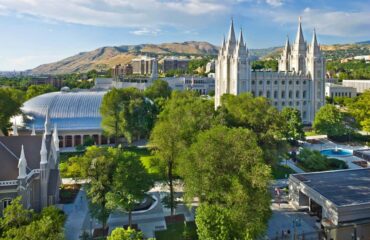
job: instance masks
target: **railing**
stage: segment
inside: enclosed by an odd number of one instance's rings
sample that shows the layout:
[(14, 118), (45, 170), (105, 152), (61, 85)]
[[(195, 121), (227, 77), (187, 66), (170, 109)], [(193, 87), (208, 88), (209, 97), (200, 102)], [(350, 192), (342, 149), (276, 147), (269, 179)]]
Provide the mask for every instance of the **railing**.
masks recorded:
[(0, 181), (0, 186), (13, 186), (18, 185), (18, 180), (12, 180), (8, 181)]
[(33, 169), (26, 177), (26, 181), (27, 181), (35, 174), (39, 174), (40, 173), (40, 169)]

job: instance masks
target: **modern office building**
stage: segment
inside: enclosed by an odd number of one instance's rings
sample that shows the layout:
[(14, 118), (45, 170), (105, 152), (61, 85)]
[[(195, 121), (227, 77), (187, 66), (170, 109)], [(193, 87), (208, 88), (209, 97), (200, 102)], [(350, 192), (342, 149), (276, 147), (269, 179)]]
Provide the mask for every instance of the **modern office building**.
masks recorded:
[(241, 32), (238, 40), (236, 40), (233, 23), (231, 23), (228, 38), (223, 40), (216, 63), (216, 73), (215, 106), (216, 108), (221, 105), (221, 96), (226, 93), (237, 95), (245, 92), (249, 92), (256, 96), (263, 96), (271, 100), (271, 103), (280, 110), (285, 107), (293, 107), (300, 110), (302, 119), (304, 123), (311, 123), (318, 109), (325, 104), (325, 61), (324, 57), (321, 53), (317, 40), (315, 31), (314, 30), (311, 43), (307, 45), (304, 38), (300, 20), (294, 44), (291, 46), (288, 38), (279, 62), (279, 72), (263, 71), (252, 71), (250, 61), (249, 54)]
[(191, 60), (187, 59), (182, 59), (175, 57), (169, 57), (163, 59), (162, 68), (162, 72), (165, 73), (166, 73), (173, 70), (182, 70), (184, 71), (188, 69), (189, 61)]
[(151, 75), (153, 70), (153, 68), (156, 72), (158, 71), (157, 66), (157, 60), (158, 59), (145, 56), (141, 56), (143, 57), (136, 58), (131, 61), (132, 69), (133, 74), (144, 75)]
[(325, 83), (325, 96), (333, 98), (336, 97), (347, 97), (351, 98), (356, 97), (357, 93), (355, 88), (332, 83)]
[(326, 239), (339, 240), (357, 239), (362, 240), (370, 239), (370, 168), (358, 169), (296, 174), (289, 175), (289, 200), (292, 205), (298, 209), (306, 209), (318, 217), (326, 235)]

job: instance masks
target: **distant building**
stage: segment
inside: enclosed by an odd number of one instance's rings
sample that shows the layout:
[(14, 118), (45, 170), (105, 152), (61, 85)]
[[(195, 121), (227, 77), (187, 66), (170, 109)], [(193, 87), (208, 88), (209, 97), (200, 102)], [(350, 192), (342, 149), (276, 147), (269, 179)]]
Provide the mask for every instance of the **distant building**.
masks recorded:
[(123, 65), (119, 64), (112, 68), (112, 77), (117, 80), (121, 79), (125, 76), (132, 75), (133, 73), (133, 68), (131, 64), (129, 64)]
[(46, 123), (45, 127), (46, 131), (42, 134), (38, 136), (16, 136), (0, 137), (0, 215), (2, 215), (4, 209), (10, 204), (12, 200), (18, 196), (22, 196), (22, 203), (25, 208), (41, 211), (45, 207), (58, 203), (59, 199), (59, 188), (61, 181), (58, 167), (59, 163), (59, 144), (58, 133), (56, 128), (51, 133), (50, 125)]
[(30, 81), (30, 84), (34, 85), (38, 85), (47, 84), (51, 85), (58, 89), (62, 87), (62, 79), (58, 79), (52, 76), (38, 76), (36, 77), (32, 77)]
[(311, 173), (295, 174), (290, 175), (289, 180), (289, 200), (292, 205), (298, 209), (306, 209), (318, 218), (326, 236), (326, 239), (338, 240), (359, 239), (370, 239), (370, 168), (358, 169), (332, 171)]
[(343, 80), (342, 84), (344, 85), (342, 86), (352, 87), (356, 89), (357, 93), (362, 93), (368, 89), (370, 89), (370, 80)]
[(185, 71), (188, 69), (189, 61), (191, 60), (187, 59), (180, 59), (176, 57), (172, 57), (170, 58), (165, 58), (163, 59), (162, 68), (163, 73), (166, 73), (173, 70), (181, 70)]
[(325, 86), (325, 96), (333, 98), (336, 97), (347, 97), (351, 98), (356, 97), (357, 93), (355, 88), (331, 83), (326, 83)]
[[(149, 57), (143, 56), (144, 57), (136, 58), (131, 61), (132, 69), (133, 74), (146, 75), (151, 75), (153, 70), (153, 65), (157, 64), (157, 59)], [(158, 71), (158, 69), (154, 70), (157, 71)]]

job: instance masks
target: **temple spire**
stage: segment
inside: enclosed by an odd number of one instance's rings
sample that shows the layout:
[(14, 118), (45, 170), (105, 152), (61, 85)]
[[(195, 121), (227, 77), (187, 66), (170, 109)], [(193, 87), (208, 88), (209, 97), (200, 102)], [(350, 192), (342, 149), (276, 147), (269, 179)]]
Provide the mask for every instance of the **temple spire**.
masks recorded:
[(47, 108), (45, 119), (45, 123), (44, 126), (45, 130), (45, 134), (48, 135), (52, 132), (50, 132), (51, 120), (50, 122), (49, 108)]
[(304, 44), (304, 40), (302, 28), (301, 23), (301, 15), (299, 18), (299, 21), (297, 33), (295, 41), (296, 44)]
[(235, 43), (236, 41), (235, 37), (234, 24), (233, 19), (231, 19), (231, 23), (229, 32), (228, 39), (229, 44), (231, 43)]
[(13, 132), (13, 136), (18, 136), (18, 134), (16, 120), (14, 120), (12, 128)]
[(313, 47), (317, 47), (318, 45), (317, 40), (315, 27), (313, 31), (313, 36), (311, 46)]
[(32, 128), (31, 136), (36, 136), (35, 127), (33, 123)]
[(46, 134), (44, 134), (42, 140), (42, 144), (40, 152), (41, 159), (40, 164), (46, 164), (47, 162), (47, 155), (46, 140)]
[(21, 154), (19, 159), (18, 166), (19, 172), (18, 177), (19, 179), (24, 178), (27, 176), (27, 162), (25, 156), (23, 143), (21, 149)]
[(244, 45), (243, 32), (241, 27), (238, 43), (239, 43), (240, 46), (240, 44)]
[(59, 151), (59, 138), (57, 128), (57, 124), (54, 124), (53, 139), (53, 140), (55, 147), (56, 151)]

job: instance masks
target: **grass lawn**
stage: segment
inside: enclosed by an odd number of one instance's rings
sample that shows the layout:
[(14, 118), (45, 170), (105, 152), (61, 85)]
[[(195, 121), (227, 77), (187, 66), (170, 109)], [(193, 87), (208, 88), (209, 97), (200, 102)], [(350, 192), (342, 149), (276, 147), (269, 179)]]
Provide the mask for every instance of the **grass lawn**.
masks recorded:
[(126, 147), (125, 150), (130, 151), (135, 153), (139, 156), (142, 163), (149, 173), (150, 174), (152, 174), (155, 180), (163, 180), (163, 177), (161, 176), (159, 168), (154, 166), (153, 160), (154, 162), (155, 160), (155, 158), (154, 157), (149, 150), (150, 149), (144, 148), (130, 147)]
[(289, 167), (284, 165), (279, 165), (272, 167), (272, 175), (274, 179), (283, 179), (287, 178), (284, 176), (295, 173), (295, 171)]
[(319, 135), (321, 135), (317, 133), (313, 130), (309, 131), (305, 131), (305, 135), (306, 137)]
[[(184, 224), (185, 223), (175, 223), (167, 225), (167, 230), (159, 231), (155, 231), (155, 236), (157, 240), (194, 240), (198, 239), (196, 231), (196, 226), (194, 222), (187, 222), (186, 225), (186, 229)], [(187, 232), (186, 237), (185, 236), (184, 232), (185, 228)]]

